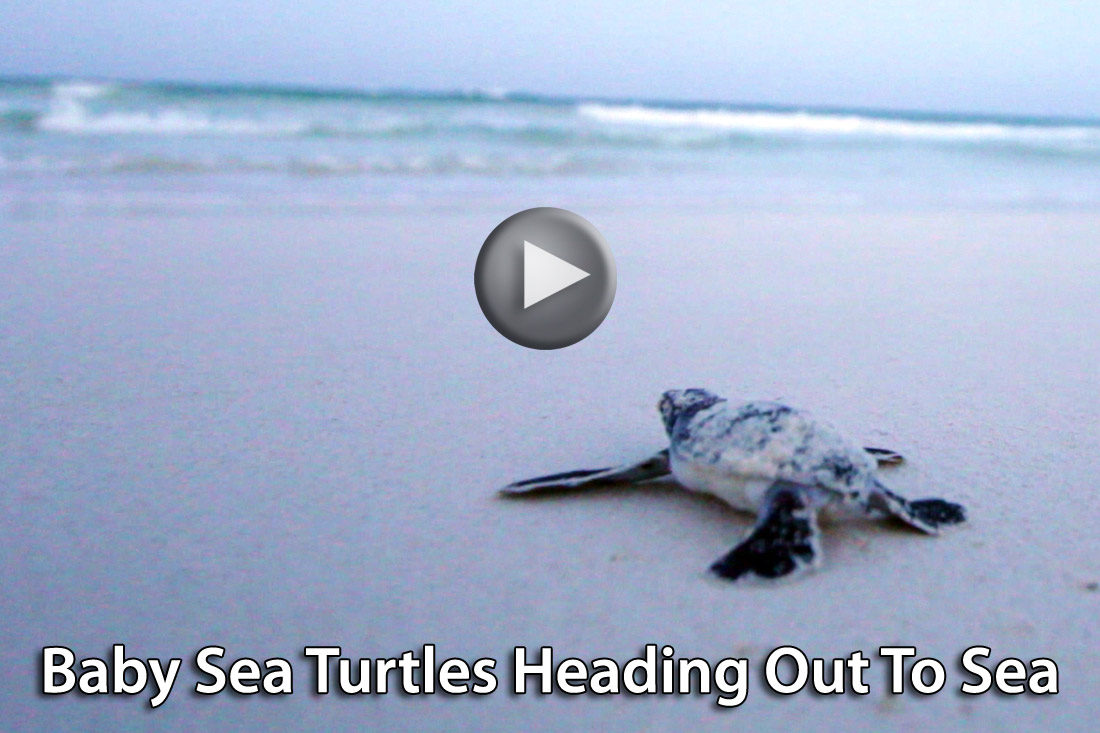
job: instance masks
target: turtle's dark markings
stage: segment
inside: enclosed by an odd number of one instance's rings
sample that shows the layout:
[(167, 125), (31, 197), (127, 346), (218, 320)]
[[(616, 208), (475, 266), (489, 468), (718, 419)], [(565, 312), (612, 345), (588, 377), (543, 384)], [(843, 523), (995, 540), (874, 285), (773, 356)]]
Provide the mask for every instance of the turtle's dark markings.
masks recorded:
[(779, 406), (772, 409), (768, 412), (768, 421), (774, 424), (777, 423), (780, 418), (791, 413), (792, 409), (784, 406)]
[(769, 423), (776, 424), (780, 418), (791, 413), (792, 409), (782, 405), (772, 405), (762, 406), (754, 403), (750, 403), (739, 410), (733, 418), (731, 422), (736, 423), (760, 417), (766, 417)]
[(856, 468), (850, 459), (845, 456), (834, 454), (827, 456), (824, 460), (825, 467), (832, 471), (836, 480), (845, 484), (850, 485), (856, 472)]

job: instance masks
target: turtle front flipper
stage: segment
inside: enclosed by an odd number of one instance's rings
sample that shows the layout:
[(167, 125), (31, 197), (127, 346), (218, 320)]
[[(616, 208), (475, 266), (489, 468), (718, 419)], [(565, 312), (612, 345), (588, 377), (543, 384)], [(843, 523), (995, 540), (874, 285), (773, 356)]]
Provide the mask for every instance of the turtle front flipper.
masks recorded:
[(815, 567), (820, 563), (820, 533), (816, 520), (816, 509), (811, 499), (813, 488), (785, 481), (777, 481), (769, 488), (757, 523), (749, 535), (726, 555), (711, 566), (711, 570), (721, 577), (731, 580), (749, 576), (773, 580)]
[(513, 483), (501, 489), (500, 494), (508, 496), (527, 494), (541, 491), (578, 489), (615, 483), (636, 483), (661, 477), (670, 474), (669, 457), (669, 450), (665, 449), (641, 462), (614, 467), (595, 469), (582, 469), (529, 479)]
[(879, 509), (883, 509), (911, 526), (932, 535), (938, 535), (941, 527), (966, 522), (966, 510), (962, 505), (935, 498), (910, 501), (879, 484), (871, 497), (871, 507)]
[(869, 454), (875, 459), (879, 466), (889, 466), (898, 465), (905, 462), (904, 456), (897, 452), (890, 449), (874, 447), (864, 447), (863, 450)]

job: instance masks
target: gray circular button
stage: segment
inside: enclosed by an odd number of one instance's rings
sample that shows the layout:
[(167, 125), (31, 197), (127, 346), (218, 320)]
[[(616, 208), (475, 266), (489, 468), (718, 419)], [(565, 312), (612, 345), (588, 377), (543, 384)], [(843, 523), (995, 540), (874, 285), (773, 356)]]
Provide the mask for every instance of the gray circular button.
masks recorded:
[(483, 313), (496, 330), (515, 343), (534, 349), (558, 349), (577, 343), (593, 332), (609, 313), (615, 294), (616, 272), (614, 260), (604, 238), (591, 223), (578, 215), (563, 209), (544, 207), (522, 211), (506, 219), (491, 232), (478, 254), (474, 277), (476, 294)]

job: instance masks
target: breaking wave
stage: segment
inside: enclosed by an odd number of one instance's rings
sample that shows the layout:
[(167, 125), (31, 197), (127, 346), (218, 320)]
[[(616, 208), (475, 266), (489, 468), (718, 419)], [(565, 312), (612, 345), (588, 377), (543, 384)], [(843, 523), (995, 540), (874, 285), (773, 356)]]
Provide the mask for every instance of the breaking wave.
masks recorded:
[(1100, 149), (1100, 127), (1094, 126), (1058, 124), (1001, 123), (989, 121), (934, 120), (803, 111), (770, 111), (707, 109), (674, 109), (632, 105), (580, 104), (578, 113), (603, 124), (665, 128), (696, 128), (764, 137), (786, 136), (866, 138), (925, 142), (1018, 144)]

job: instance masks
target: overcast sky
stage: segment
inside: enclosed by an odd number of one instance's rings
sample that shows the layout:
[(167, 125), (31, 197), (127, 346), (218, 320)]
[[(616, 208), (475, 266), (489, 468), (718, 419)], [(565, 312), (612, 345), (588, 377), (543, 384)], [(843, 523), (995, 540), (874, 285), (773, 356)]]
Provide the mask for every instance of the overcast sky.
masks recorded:
[(467, 4), (416, 0), (147, 0), (9, 0), (0, 4), (0, 74), (57, 74), (83, 76), (432, 89), (501, 88), (539, 93), (1069, 115), (1100, 117), (1100, 3), (1051, 0), (876, 2), (805, 0), (739, 2), (620, 0), (484, 0)]

